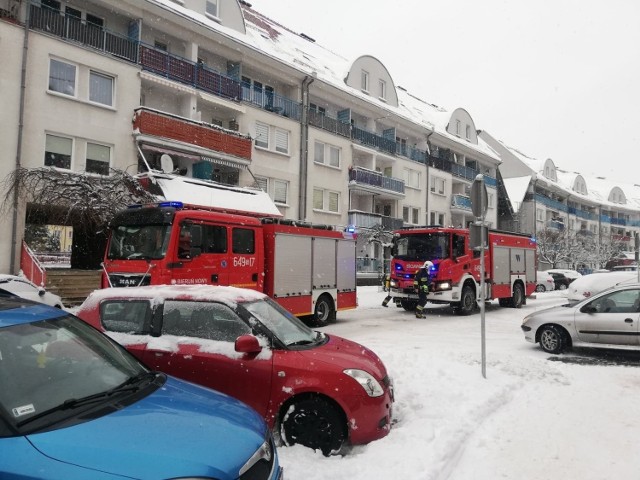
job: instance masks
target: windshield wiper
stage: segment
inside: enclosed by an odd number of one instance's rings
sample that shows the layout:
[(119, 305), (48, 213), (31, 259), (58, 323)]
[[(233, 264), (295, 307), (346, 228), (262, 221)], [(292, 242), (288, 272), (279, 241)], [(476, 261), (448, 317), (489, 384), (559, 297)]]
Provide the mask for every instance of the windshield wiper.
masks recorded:
[(301, 340), (290, 343), (287, 344), (288, 347), (293, 346), (297, 346), (313, 344), (316, 342), (312, 340), (304, 339), (306, 340)]
[(72, 409), (90, 404), (94, 402), (103, 400), (119, 394), (138, 391), (142, 386), (145, 381), (149, 383), (155, 379), (159, 374), (158, 372), (144, 372), (135, 376), (131, 377), (123, 383), (106, 391), (79, 398), (71, 398), (56, 406), (41, 412), (17, 423), (17, 427), (21, 427), (27, 424), (56, 412)]

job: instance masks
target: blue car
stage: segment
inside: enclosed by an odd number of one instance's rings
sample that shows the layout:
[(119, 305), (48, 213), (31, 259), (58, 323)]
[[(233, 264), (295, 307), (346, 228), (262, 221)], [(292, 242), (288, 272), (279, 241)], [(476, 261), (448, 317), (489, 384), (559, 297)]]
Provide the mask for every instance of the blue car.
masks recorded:
[(283, 476), (270, 432), (262, 418), (248, 406), (226, 395), (149, 370), (124, 349), (83, 321), (59, 309), (18, 298), (0, 297), (0, 479), (57, 479), (61, 480), (154, 479), (278, 480)]

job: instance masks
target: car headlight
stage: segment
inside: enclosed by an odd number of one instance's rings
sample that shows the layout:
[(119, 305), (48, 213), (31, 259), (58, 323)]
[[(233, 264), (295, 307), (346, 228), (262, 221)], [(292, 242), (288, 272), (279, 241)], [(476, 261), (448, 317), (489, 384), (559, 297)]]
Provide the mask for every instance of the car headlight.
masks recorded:
[(368, 396), (373, 397), (378, 397), (384, 395), (384, 390), (380, 384), (372, 375), (365, 371), (358, 369), (347, 369), (342, 372), (358, 382), (364, 389)]
[(390, 279), (390, 287), (396, 287), (398, 286), (397, 281), (392, 279), (391, 281)]

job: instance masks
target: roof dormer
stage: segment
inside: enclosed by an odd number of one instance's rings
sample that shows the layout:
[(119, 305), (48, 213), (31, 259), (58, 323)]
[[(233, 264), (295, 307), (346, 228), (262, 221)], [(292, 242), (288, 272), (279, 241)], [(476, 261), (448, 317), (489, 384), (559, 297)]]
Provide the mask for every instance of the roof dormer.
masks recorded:
[(345, 79), (345, 83), (349, 86), (362, 92), (378, 100), (394, 107), (398, 107), (398, 100), (395, 85), (387, 69), (379, 60), (372, 56), (368, 55), (363, 55), (354, 61)]
[(627, 202), (626, 196), (623, 191), (620, 187), (615, 186), (610, 190), (608, 198), (608, 201), (618, 204), (626, 204)]
[(558, 182), (556, 167), (552, 159), (548, 158), (544, 163), (542, 173), (544, 177), (554, 182)]
[(478, 144), (477, 131), (473, 120), (468, 112), (462, 108), (457, 108), (451, 114), (447, 128), (447, 132), (471, 143), (476, 145)]
[(579, 194), (587, 196), (588, 195), (588, 191), (585, 179), (581, 176), (583, 175), (578, 174), (575, 179), (573, 185), (572, 189)]
[(194, 2), (191, 0), (185, 0), (185, 7), (191, 8), (196, 11), (205, 8), (200, 13), (204, 14), (207, 18), (227, 27), (244, 34), (246, 30), (245, 22), (240, 3), (247, 3), (242, 0), (206, 0), (203, 2)]

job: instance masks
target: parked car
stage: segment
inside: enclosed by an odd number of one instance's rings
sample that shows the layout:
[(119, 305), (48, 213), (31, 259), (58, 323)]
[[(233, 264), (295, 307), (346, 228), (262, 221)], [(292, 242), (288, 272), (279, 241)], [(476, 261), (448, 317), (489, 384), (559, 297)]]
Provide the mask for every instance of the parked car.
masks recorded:
[(571, 301), (580, 301), (606, 289), (625, 282), (631, 283), (637, 281), (638, 277), (636, 272), (622, 271), (612, 271), (604, 273), (593, 273), (579, 278), (572, 282), (567, 289), (567, 298)]
[(550, 269), (545, 271), (551, 274), (558, 273), (562, 274), (569, 279), (570, 282), (582, 276), (583, 275), (579, 272), (575, 270), (567, 269)]
[(537, 271), (537, 279), (536, 292), (540, 292), (551, 291), (555, 289), (555, 282), (553, 277), (548, 273), (544, 271)]
[(624, 271), (638, 272), (638, 266), (634, 264), (630, 264), (628, 265), (624, 265), (614, 266), (612, 269), (613, 272)]
[(264, 294), (252, 290), (218, 286), (164, 286), (113, 288), (94, 291), (78, 309), (78, 316), (111, 336), (150, 367), (223, 392), (242, 400), (261, 413), (286, 445), (299, 444), (320, 450), (326, 455), (340, 451), (349, 444), (363, 444), (387, 436), (391, 425), (393, 394), (391, 380), (383, 363), (375, 353), (361, 345), (346, 339), (312, 330)]
[(554, 281), (554, 285), (556, 290), (566, 290), (570, 284), (571, 280), (563, 274), (558, 272), (552, 272), (548, 274), (551, 275)]
[(539, 344), (546, 353), (558, 354), (572, 347), (595, 347), (640, 350), (639, 334), (640, 314), (640, 283), (633, 283), (610, 288), (578, 303), (559, 306), (535, 312), (525, 317), (521, 326), (527, 341)]
[(0, 274), (0, 293), (4, 292), (34, 301), (42, 303), (59, 308), (64, 308), (61, 298), (57, 295), (47, 291), (42, 287), (36, 285), (24, 277), (20, 276), (5, 274)]
[(272, 436), (264, 420), (246, 405), (226, 395), (149, 370), (118, 344), (74, 316), (59, 309), (19, 298), (5, 296), (0, 299), (0, 479), (54, 479), (77, 480), (197, 478), (279, 480), (282, 475)]

